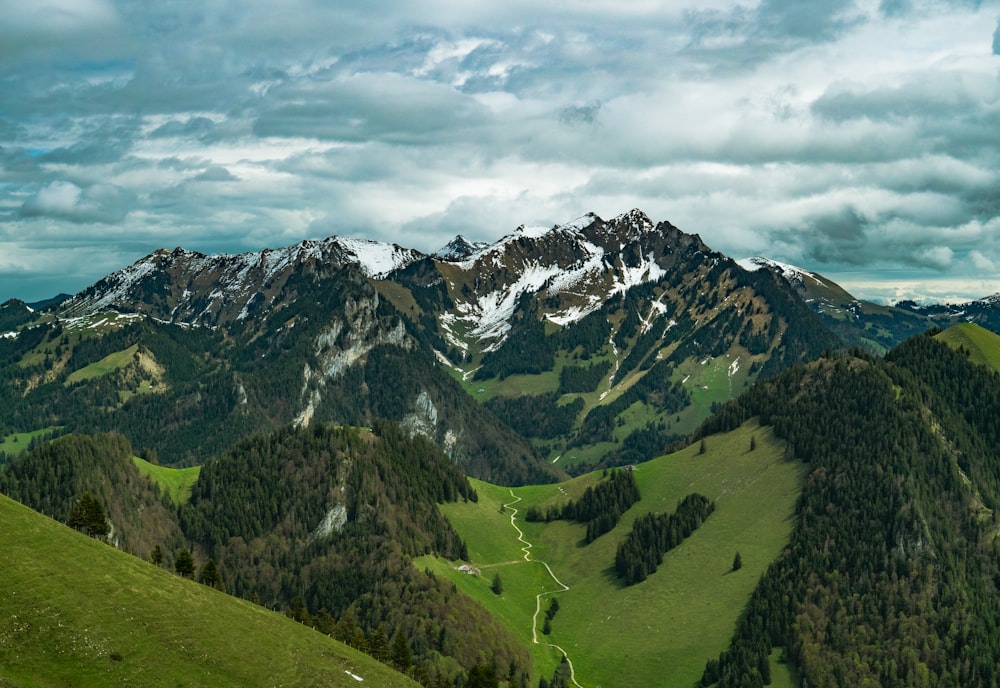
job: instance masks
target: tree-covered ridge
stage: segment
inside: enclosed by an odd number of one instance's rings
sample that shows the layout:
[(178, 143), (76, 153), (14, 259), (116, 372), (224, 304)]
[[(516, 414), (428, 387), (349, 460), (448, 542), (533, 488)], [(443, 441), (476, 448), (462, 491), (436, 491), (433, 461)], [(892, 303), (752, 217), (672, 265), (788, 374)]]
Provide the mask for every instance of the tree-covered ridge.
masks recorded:
[(639, 583), (657, 570), (667, 552), (676, 547), (700, 527), (714, 509), (714, 504), (705, 496), (692, 493), (679, 502), (675, 511), (669, 514), (646, 513), (633, 522), (632, 528), (618, 547), (615, 557), (615, 573), (628, 585)]
[(477, 497), (463, 474), (424, 438), (410, 438), (392, 423), (379, 423), (372, 432), (354, 428), (315, 425), (306, 430), (287, 427), (272, 434), (255, 436), (205, 464), (182, 516), (186, 533), (214, 553), (235, 536), (248, 540), (271, 532), (292, 540), (309, 540), (331, 509), (343, 507), (348, 523), (364, 527), (385, 527), (408, 556), (432, 552), (458, 559), (462, 544), (435, 507), (437, 503)]
[(460, 469), (434, 445), (422, 437), (411, 437), (394, 424), (379, 422), (370, 430), (315, 424), (308, 428), (285, 428), (275, 433), (251, 438), (206, 465), (180, 516), (186, 533), (206, 555), (218, 561), (220, 574), (232, 593), (283, 609), (300, 597), (304, 613), (312, 618), (355, 618), (363, 637), (371, 638), (381, 627), (387, 639), (402, 633), (412, 650), (413, 662), (435, 677), (440, 669), (449, 676), (475, 665), (484, 650), (505, 666), (529, 667), (526, 653), (482, 608), (433, 576), (414, 568), (409, 557), (433, 553), (452, 559), (464, 558), (465, 546), (435, 506), (440, 502), (477, 498)]
[(607, 478), (593, 486), (588, 486), (579, 499), (570, 501), (558, 506), (549, 507), (544, 513), (537, 507), (529, 508), (525, 517), (527, 521), (548, 521), (560, 519), (576, 521), (587, 526), (584, 542), (588, 544), (614, 528), (622, 515), (635, 503), (641, 499), (632, 470), (618, 469), (607, 472)]
[(756, 388), (721, 411), (704, 429), (707, 434), (755, 415), (789, 441), (790, 452), (810, 463), (810, 472), (797, 508), (797, 523), (785, 553), (770, 566), (743, 613), (729, 650), (707, 665), (703, 683), (726, 686), (763, 685), (767, 654), (780, 645), (811, 686), (894, 685), (995, 686), (1000, 659), (997, 524), (990, 506), (1000, 503), (1000, 449), (996, 419), (1000, 416), (1000, 377), (928, 337), (921, 335), (901, 345), (881, 361), (860, 353), (800, 367)]
[(152, 481), (141, 475), (132, 460), (133, 449), (125, 438), (114, 433), (93, 436), (71, 435), (40, 443), (0, 470), (0, 491), (41, 513), (61, 522), (70, 522), (75, 514), (74, 509), (85, 495), (102, 506), (111, 525), (108, 539), (122, 549), (146, 558), (156, 544), (161, 544), (172, 550), (183, 541), (172, 504)]

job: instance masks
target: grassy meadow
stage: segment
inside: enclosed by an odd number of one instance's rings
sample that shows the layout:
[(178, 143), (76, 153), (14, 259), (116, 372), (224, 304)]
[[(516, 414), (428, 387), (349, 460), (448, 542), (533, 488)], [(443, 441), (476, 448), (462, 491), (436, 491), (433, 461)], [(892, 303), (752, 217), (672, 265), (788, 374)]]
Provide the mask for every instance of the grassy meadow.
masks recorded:
[(180, 577), (71, 530), (0, 495), (0, 580), (4, 580), (0, 603), (0, 685), (28, 688), (111, 686), (340, 686), (417, 686), (411, 680), (363, 654), (278, 614)]
[(67, 376), (64, 384), (68, 386), (83, 381), (106, 375), (127, 365), (133, 360), (138, 350), (138, 345), (134, 345), (126, 349), (110, 354), (102, 359), (73, 372)]
[(51, 427), (28, 432), (16, 433), (0, 438), (0, 453), (4, 453), (12, 457), (17, 456), (26, 451), (33, 439), (47, 435), (60, 429), (60, 427)]
[(943, 341), (954, 348), (962, 347), (968, 351), (971, 361), (988, 367), (994, 370), (1000, 371), (1000, 336), (993, 332), (973, 323), (963, 323), (953, 326), (938, 334), (936, 338)]
[[(470, 558), (481, 574), (477, 576), (460, 573), (452, 563), (424, 558), (417, 563), (449, 578), (488, 608), (532, 648), (537, 676), (550, 676), (562, 654), (546, 644), (555, 643), (570, 657), (581, 686), (692, 686), (700, 679), (706, 660), (725, 650), (740, 612), (764, 570), (785, 545), (792, 526), (792, 514), (805, 469), (801, 463), (784, 459), (784, 445), (752, 421), (734, 432), (707, 438), (703, 455), (698, 444), (638, 466), (635, 475), (643, 499), (626, 512), (617, 528), (584, 547), (585, 526), (568, 522), (526, 523), (520, 518), (528, 506), (558, 503), (577, 496), (602, 478), (599, 472), (560, 484), (507, 489), (476, 481), (479, 503), (453, 504), (441, 507), (468, 545)], [(615, 550), (637, 516), (645, 512), (673, 512), (679, 500), (696, 491), (715, 501), (716, 509), (706, 522), (678, 547), (667, 554), (659, 570), (636, 586), (624, 587), (613, 572)], [(549, 636), (540, 634), (542, 617), (537, 617), (539, 645), (532, 642), (532, 618), (539, 605), (544, 612), (553, 593), (561, 603)], [(511, 519), (511, 509), (518, 509), (515, 525), (524, 532), (534, 562), (526, 562)], [(776, 685), (793, 685), (793, 677), (777, 662), (774, 674)], [(504, 591), (499, 597), (489, 590), (495, 571), (501, 574)], [(730, 569), (735, 553), (740, 551), (744, 566), (734, 573)], [(542, 560), (569, 590), (563, 590), (541, 564)], [(751, 436), (756, 448), (750, 451)]]
[(168, 494), (175, 505), (180, 505), (186, 503), (190, 496), (192, 487), (197, 480), (202, 467), (198, 466), (183, 468), (172, 468), (156, 465), (138, 457), (133, 457), (133, 461), (142, 475), (148, 477), (156, 483)]

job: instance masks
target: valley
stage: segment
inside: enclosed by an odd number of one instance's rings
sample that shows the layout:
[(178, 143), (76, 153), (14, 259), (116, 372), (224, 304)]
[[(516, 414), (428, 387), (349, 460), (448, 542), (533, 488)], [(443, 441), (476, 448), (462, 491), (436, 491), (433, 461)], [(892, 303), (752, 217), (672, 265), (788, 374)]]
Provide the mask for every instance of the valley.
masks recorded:
[[(558, 643), (572, 660), (577, 677), (585, 685), (645, 685), (688, 686), (699, 681), (706, 661), (725, 650), (739, 614), (762, 573), (786, 544), (805, 465), (785, 459), (784, 444), (755, 423), (713, 438), (703, 455), (697, 445), (637, 466), (634, 474), (643, 498), (627, 512), (615, 529), (584, 547), (582, 525), (565, 522), (531, 523), (501, 507), (512, 502), (522, 515), (531, 506), (543, 507), (577, 497), (602, 478), (599, 472), (555, 486), (506, 489), (475, 482), (479, 502), (442, 507), (468, 545), (470, 562), (482, 573), (476, 577), (465, 574), (448, 561), (417, 559), (418, 566), (429, 565), (439, 575), (445, 575), (509, 624), (535, 648), (533, 658), (542, 675), (551, 676), (562, 656), (546, 644)], [(690, 539), (666, 556), (663, 567), (640, 585), (625, 587), (613, 572), (616, 546), (639, 514), (672, 511), (680, 499), (692, 492), (703, 493), (715, 502), (718, 508)], [(560, 606), (549, 637), (540, 635), (542, 646), (533, 645), (537, 594), (556, 597)], [(489, 589), (495, 571), (501, 574), (505, 591), (499, 599)], [(531, 547), (531, 562), (521, 560), (519, 535), (521, 529)], [(736, 550), (746, 563), (738, 573), (729, 571)], [(539, 565), (543, 560), (568, 590), (563, 590)], [(751, 436), (757, 448), (749, 450)]]
[[(282, 613), (301, 623), (259, 632), (289, 653), (272, 661), (299, 664), (298, 643), (323, 660), (289, 684), (358, 681), (325, 672), (346, 656), (378, 660), (364, 677), (398, 669), (424, 686), (680, 686), (991, 685), (1000, 659), (998, 568), (1000, 337), (992, 330), (996, 298), (956, 307), (866, 304), (821, 275), (764, 259), (734, 261), (670, 224), (631, 211), (608, 221), (592, 214), (549, 228), (521, 228), (491, 244), (456, 241), (436, 254), (339, 237), (256, 253), (209, 256), (181, 249), (155, 252), (71, 297), (36, 309), (10, 301), (0, 311), (0, 492), (64, 524), (85, 495), (102, 506), (110, 534), (102, 544), (4, 501), (3, 528), (21, 563), (8, 563), (19, 600), (1, 611), (51, 635), (0, 648), (25, 660), (0, 666), (2, 685), (59, 685), (96, 651), (124, 682), (186, 656), (164, 604), (149, 604), (147, 589), (169, 588), (178, 610), (215, 637), (179, 681), (208, 686), (219, 669), (227, 681), (259, 684), (260, 668), (235, 669), (224, 633), (193, 611), (227, 599), (252, 615)], [(139, 617), (98, 619), (102, 636), (74, 649), (50, 682), (30, 683), (28, 667), (67, 645), (30, 587), (47, 567), (61, 570), (38, 586), (84, 619), (104, 584), (142, 607)], [(133, 622), (161, 629), (148, 650), (128, 644)], [(81, 558), (83, 600), (76, 597), (62, 553)], [(634, 533), (656, 531), (656, 548), (621, 552)], [(169, 573), (188, 558), (207, 588)], [(697, 516), (677, 516), (685, 503), (708, 505)], [(621, 566), (644, 573), (628, 586)], [(397, 672), (379, 685), (407, 684)]]

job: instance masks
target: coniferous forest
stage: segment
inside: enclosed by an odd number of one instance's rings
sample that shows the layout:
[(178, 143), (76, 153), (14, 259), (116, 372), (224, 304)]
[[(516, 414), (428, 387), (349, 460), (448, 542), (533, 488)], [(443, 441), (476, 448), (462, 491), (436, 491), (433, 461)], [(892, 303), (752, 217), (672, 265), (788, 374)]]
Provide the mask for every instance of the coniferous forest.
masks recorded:
[(763, 577), (741, 617), (729, 650), (707, 664), (702, 685), (757, 686), (767, 684), (766, 656), (780, 646), (811, 686), (876, 685), (995, 686), (1000, 660), (1000, 568), (992, 509), (1000, 496), (998, 426), (1000, 415), (1000, 382), (996, 373), (968, 361), (967, 356), (923, 334), (905, 342), (881, 360), (859, 351), (792, 369), (724, 407), (702, 430), (707, 434), (756, 415), (789, 442), (789, 451), (808, 462), (809, 472), (798, 506), (791, 542)]
[(677, 546), (703, 523), (713, 511), (714, 505), (709, 499), (699, 494), (691, 494), (684, 498), (673, 513), (667, 514), (648, 513), (637, 518), (630, 531), (618, 547), (615, 557), (615, 572), (628, 586), (644, 580), (662, 564), (664, 554)]

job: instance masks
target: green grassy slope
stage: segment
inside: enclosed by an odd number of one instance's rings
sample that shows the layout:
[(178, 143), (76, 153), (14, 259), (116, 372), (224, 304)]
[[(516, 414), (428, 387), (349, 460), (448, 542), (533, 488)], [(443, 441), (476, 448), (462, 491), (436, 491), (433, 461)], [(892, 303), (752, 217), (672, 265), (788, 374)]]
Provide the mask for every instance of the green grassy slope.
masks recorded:
[(51, 427), (28, 432), (14, 433), (5, 437), (0, 437), (0, 451), (10, 456), (17, 456), (27, 450), (31, 442), (34, 438), (44, 436), (60, 429), (57, 427)]
[(0, 495), (0, 580), (4, 581), (0, 602), (0, 686), (18, 687), (139, 685), (146, 686), (408, 686), (417, 684), (372, 659), (276, 613), (181, 578), (71, 530)]
[(934, 337), (954, 348), (963, 348), (969, 351), (971, 361), (988, 367), (994, 370), (1000, 371), (1000, 336), (993, 332), (973, 323), (963, 323), (952, 326)]
[(141, 474), (151, 479), (170, 495), (171, 500), (177, 505), (185, 504), (190, 497), (192, 486), (197, 480), (201, 470), (200, 466), (189, 467), (180, 469), (165, 467), (153, 464), (138, 457), (133, 457), (133, 462), (138, 468)]
[(106, 375), (125, 366), (132, 361), (138, 349), (138, 345), (134, 345), (124, 350), (112, 353), (100, 360), (73, 372), (67, 377), (64, 384), (68, 385)]
[[(554, 643), (567, 652), (581, 685), (693, 686), (701, 676), (706, 660), (717, 656), (728, 644), (738, 616), (763, 571), (785, 545), (792, 526), (791, 519), (804, 472), (802, 463), (784, 460), (784, 445), (774, 439), (770, 429), (749, 423), (734, 432), (708, 438), (704, 455), (697, 445), (638, 466), (635, 475), (643, 498), (625, 514), (617, 529), (582, 547), (585, 526), (566, 522), (526, 523), (520, 520), (528, 506), (555, 503), (577, 496), (602, 477), (598, 472), (562, 484), (508, 489), (476, 482), (480, 502), (443, 506), (458, 533), (464, 538), (480, 577), (459, 573), (450, 563), (424, 558), (417, 563), (452, 579), (461, 589), (482, 602), (532, 648), (537, 675), (550, 676), (562, 654), (545, 644)], [(698, 531), (667, 555), (659, 570), (637, 586), (623, 587), (613, 573), (615, 550), (637, 516), (646, 512), (673, 512), (680, 498), (698, 491), (716, 502), (716, 510)], [(554, 593), (561, 603), (550, 637), (538, 633), (539, 645), (532, 642), (532, 620), (539, 593)], [(515, 522), (531, 545), (532, 564), (526, 562), (511, 521), (511, 508), (520, 510)], [(496, 571), (502, 576), (504, 591), (498, 598), (489, 589)], [(729, 572), (735, 552), (740, 551), (744, 566), (737, 572)], [(556, 577), (571, 589), (563, 591), (540, 562), (547, 562)], [(756, 450), (750, 451), (750, 438), (755, 437)], [(549, 605), (544, 596), (541, 603), (542, 612)], [(783, 669), (776, 666), (776, 681)]]

